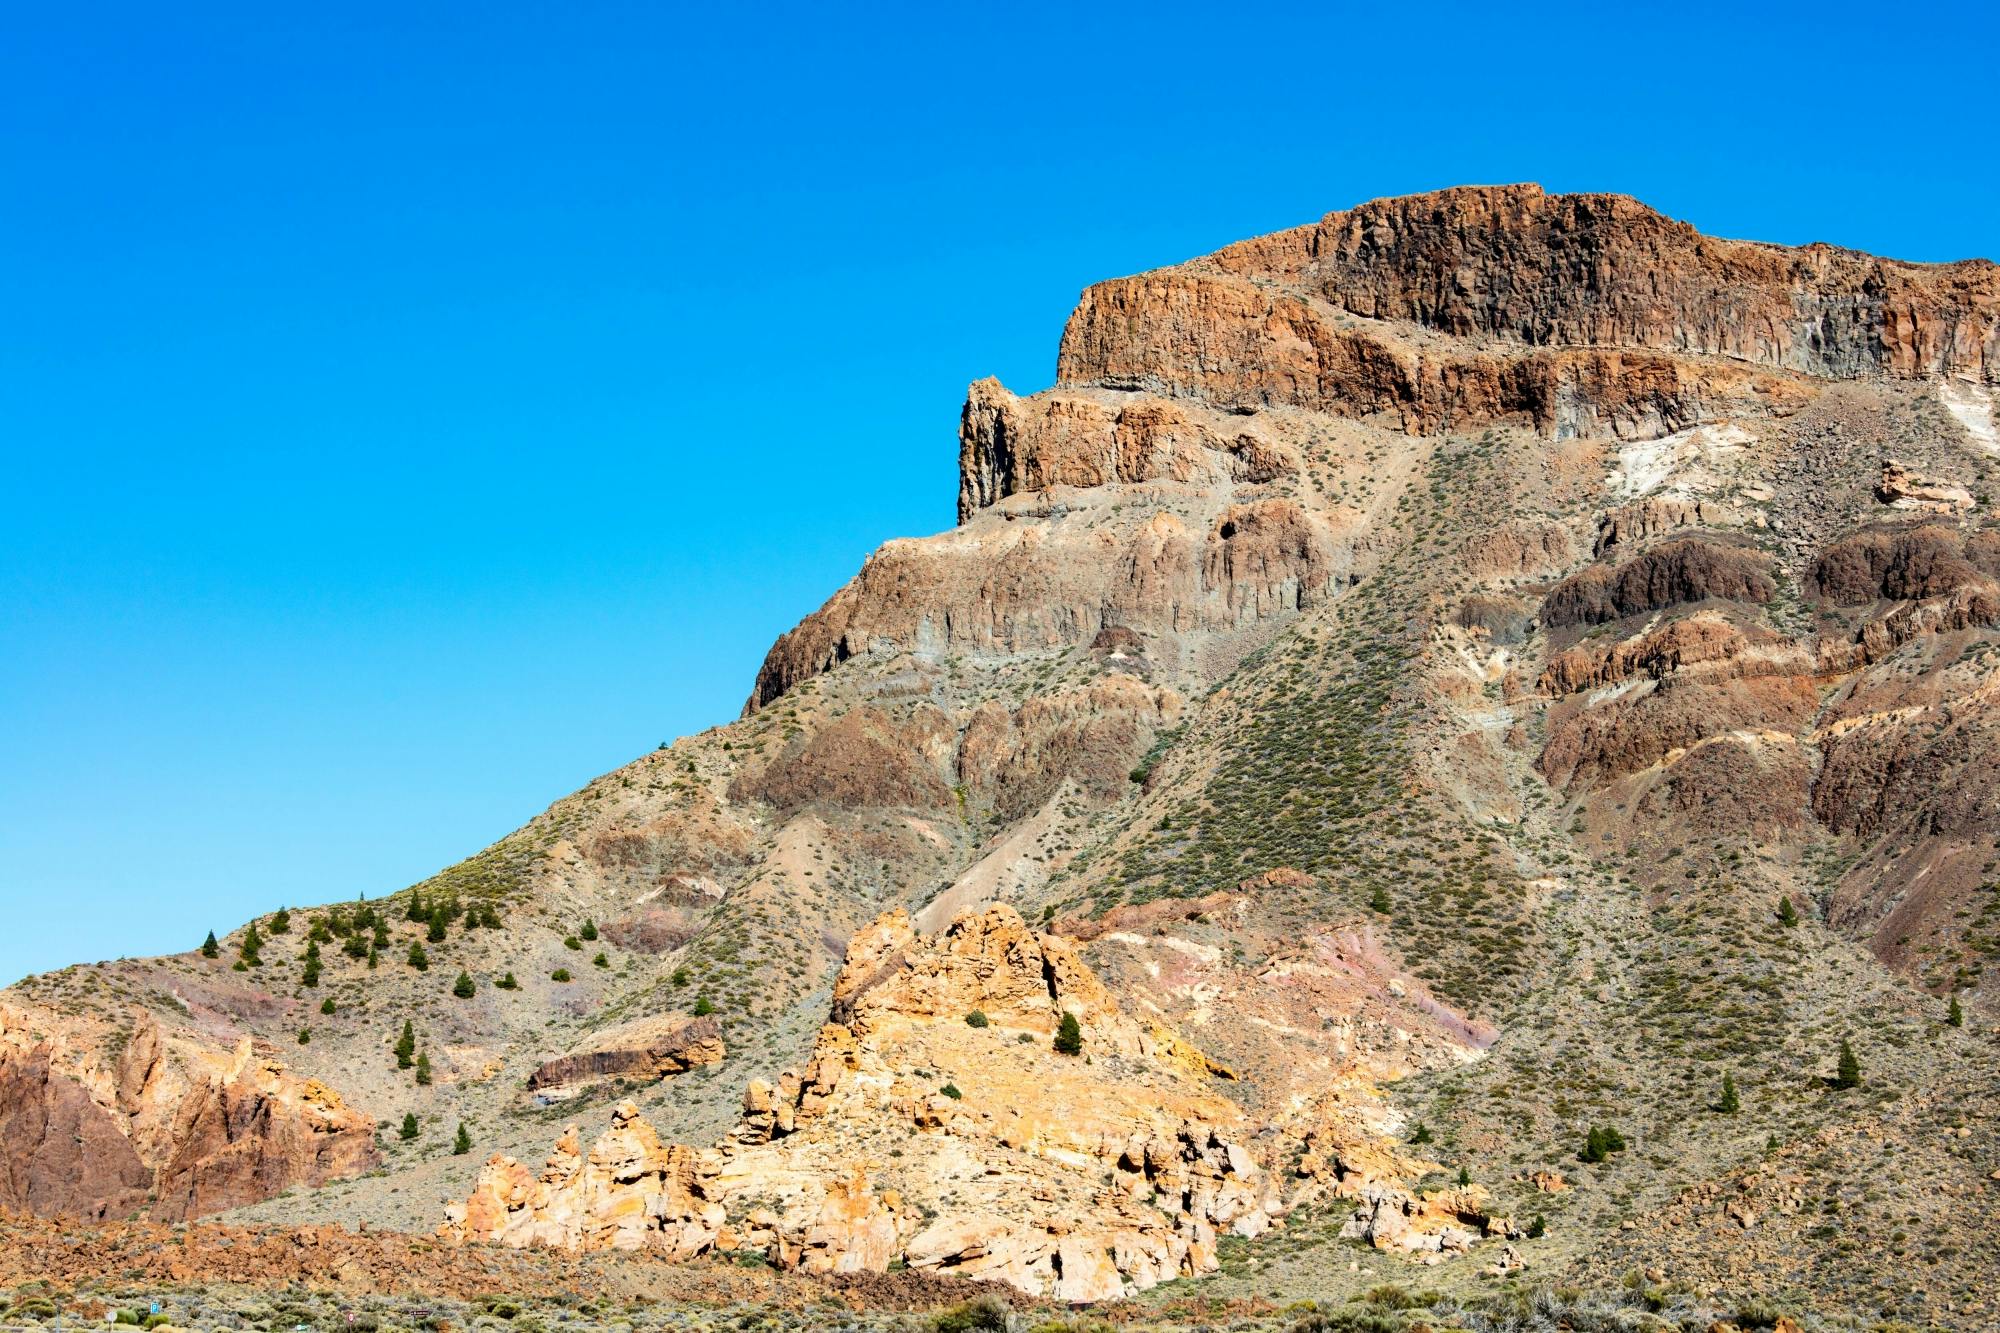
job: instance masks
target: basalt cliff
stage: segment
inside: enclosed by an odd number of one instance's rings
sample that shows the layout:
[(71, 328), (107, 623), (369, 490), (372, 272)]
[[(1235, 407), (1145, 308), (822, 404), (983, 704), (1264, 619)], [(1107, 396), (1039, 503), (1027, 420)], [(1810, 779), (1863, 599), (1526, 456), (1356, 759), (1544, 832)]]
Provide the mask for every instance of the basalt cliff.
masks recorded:
[(1384, 200), (1084, 292), (1062, 335), (1054, 386), (1028, 395), (979, 381), (961, 411), (956, 527), (890, 543), (769, 650), (740, 719), (636, 759), (430, 881), (385, 898), (261, 917), (202, 952), (68, 969), (10, 989), (0, 1036), (0, 1206), (54, 1215), (364, 1223), (478, 1245), (759, 1260), (803, 1274), (950, 1273), (1065, 1302), (1133, 1298), (1178, 1278), (1228, 1296), (1323, 1297), (1410, 1269), (1444, 1292), (1543, 1278), (1679, 1290), (1970, 1328), (1994, 1322), (2000, 1216), (2000, 1009), (1987, 971), (2000, 952), (2000, 269), (1709, 238), (1630, 199), (1507, 185)]

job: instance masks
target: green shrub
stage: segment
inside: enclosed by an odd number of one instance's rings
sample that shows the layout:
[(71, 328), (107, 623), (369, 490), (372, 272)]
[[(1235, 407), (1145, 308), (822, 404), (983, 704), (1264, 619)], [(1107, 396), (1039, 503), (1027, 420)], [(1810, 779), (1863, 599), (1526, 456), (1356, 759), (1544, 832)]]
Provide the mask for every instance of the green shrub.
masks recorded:
[(458, 998), (472, 998), (475, 993), (475, 984), (467, 972), (461, 971), (455, 980), (452, 989), (452, 994)]
[(1004, 1333), (1008, 1328), (1011, 1311), (1009, 1306), (997, 1296), (985, 1295), (965, 1302), (935, 1315), (930, 1322), (933, 1333), (978, 1333), (983, 1330)]
[(414, 1112), (405, 1112), (399, 1131), (399, 1137), (404, 1141), (412, 1141), (419, 1137), (420, 1127)]
[(989, 1020), (982, 1010), (975, 1009), (965, 1014), (965, 1022), (970, 1028), (983, 1029), (989, 1027)]
[(1053, 1048), (1058, 1053), (1073, 1056), (1081, 1053), (1083, 1046), (1083, 1036), (1080, 1023), (1073, 1011), (1065, 1011), (1059, 1025), (1058, 1031), (1054, 1039)]
[(695, 1016), (707, 1016), (716, 1012), (716, 1007), (706, 994), (702, 994), (697, 998), (692, 1011)]
[(572, 980), (572, 976), (567, 968), (558, 968), (553, 971), (551, 975), (551, 980), (561, 983), (567, 983)]

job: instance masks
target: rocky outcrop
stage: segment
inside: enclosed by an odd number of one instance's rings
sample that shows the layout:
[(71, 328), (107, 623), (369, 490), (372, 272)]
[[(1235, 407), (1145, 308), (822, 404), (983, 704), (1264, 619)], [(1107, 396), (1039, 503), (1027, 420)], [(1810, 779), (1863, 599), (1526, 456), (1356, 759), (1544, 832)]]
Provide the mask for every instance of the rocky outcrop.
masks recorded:
[(1966, 488), (1957, 484), (1922, 476), (1901, 461), (1891, 459), (1884, 461), (1876, 492), (1878, 499), (1894, 508), (1951, 515), (1964, 512), (1974, 507), (1974, 498)]
[(267, 1199), (283, 1190), (358, 1174), (378, 1162), (373, 1119), (350, 1109), (336, 1092), (315, 1080), (301, 1078), (245, 1038), (228, 1054), (165, 1034), (150, 1014), (137, 1014), (117, 1058), (108, 1064), (59, 1035), (30, 1042), (31, 1017), (0, 1010), (0, 1205), (51, 1216), (118, 1217), (141, 1211), (165, 1221), (189, 1218)]
[[(905, 912), (892, 912), (855, 936), (834, 989), (832, 1013), (802, 1070), (747, 1089), (742, 1123), (727, 1139), (702, 1152), (662, 1143), (628, 1102), (586, 1153), (573, 1126), (538, 1174), (503, 1156), (489, 1160), (468, 1200), (450, 1209), (446, 1236), (514, 1245), (657, 1249), (676, 1256), (749, 1248), (805, 1272), (882, 1271), (898, 1258), (912, 1267), (995, 1279), (1063, 1300), (1101, 1300), (1214, 1267), (1218, 1232), (1259, 1233), (1282, 1209), (1238, 1109), (1203, 1086), (1215, 1073), (1174, 1033), (1130, 1019), (1065, 940), (1029, 929), (1012, 908), (998, 905), (962, 914), (937, 938), (918, 937)], [(1089, 1061), (1051, 1050), (1051, 1041), (1065, 1013), (1080, 1019)], [(886, 1158), (864, 1147), (879, 1140), (900, 1145)]]
[(227, 1068), (209, 1075), (182, 1098), (174, 1116), (173, 1153), (159, 1166), (154, 1214), (165, 1219), (188, 1218), (260, 1201), (294, 1186), (312, 1187), (361, 1173), (379, 1162), (373, 1119), (348, 1107), (337, 1092), (317, 1080), (299, 1078), (274, 1059), (257, 1053), (247, 1037), (238, 1047)]
[(1609, 509), (1600, 518), (1594, 552), (1600, 558), (1613, 547), (1635, 545), (1656, 537), (1667, 536), (1688, 528), (1733, 526), (1739, 519), (1733, 508), (1712, 500), (1649, 497), (1643, 500)]
[(79, 1217), (94, 1220), (125, 1217), (146, 1207), (154, 1171), (140, 1159), (126, 1133), (122, 1117), (95, 1102), (80, 1083), (52, 1069), (52, 1048), (44, 1042), (26, 1050), (0, 1052), (0, 1207), (45, 1216)]
[[(1706, 356), (1827, 378), (1958, 375), (2000, 383), (2000, 270), (1985, 260), (1942, 265), (1902, 264), (1819, 243), (1798, 248), (1714, 239), (1622, 195), (1552, 195), (1525, 185), (1460, 188), (1371, 202), (1304, 226), (1240, 243), (1166, 274), (1259, 281), (1357, 318), (1411, 323), (1459, 338), (1490, 338), (1533, 348), (1625, 348)], [(1059, 378), (1068, 383), (1101, 374), (1106, 320), (1097, 313), (1131, 288), (1165, 275), (1149, 275), (1093, 288), (1065, 336)], [(1162, 321), (1142, 319), (1128, 337), (1158, 339)]]
[(1815, 562), (1808, 577), (1808, 590), (1817, 597), (1845, 606), (1865, 605), (1882, 598), (1904, 600), (1940, 596), (1993, 578), (1993, 571), (1980, 568), (1973, 560), (1985, 558), (1986, 545), (1970, 543), (1956, 529), (1930, 525), (1908, 530), (1870, 530), (1834, 542)]
[(1236, 482), (1265, 483), (1293, 473), (1296, 464), (1289, 449), (1249, 419), (1208, 417), (1179, 404), (1149, 400), (1127, 404), (1103, 403), (1084, 396), (1053, 394), (1022, 399), (991, 378), (972, 384), (961, 416), (959, 523), (1008, 496), (1058, 487), (1085, 488), (1163, 480), (1204, 489)]
[(579, 1048), (542, 1063), (528, 1076), (527, 1090), (546, 1098), (610, 1078), (620, 1078), (648, 1082), (684, 1073), (697, 1067), (721, 1063), (726, 1054), (720, 1023), (712, 1016), (693, 1018), (681, 1014), (632, 1021), (597, 1033)]
[(1768, 601), (1776, 590), (1765, 557), (1751, 550), (1691, 539), (1669, 543), (1614, 568), (1596, 564), (1559, 584), (1542, 603), (1541, 620), (1550, 627), (1600, 623), (1683, 604), (1718, 599), (1758, 603)]

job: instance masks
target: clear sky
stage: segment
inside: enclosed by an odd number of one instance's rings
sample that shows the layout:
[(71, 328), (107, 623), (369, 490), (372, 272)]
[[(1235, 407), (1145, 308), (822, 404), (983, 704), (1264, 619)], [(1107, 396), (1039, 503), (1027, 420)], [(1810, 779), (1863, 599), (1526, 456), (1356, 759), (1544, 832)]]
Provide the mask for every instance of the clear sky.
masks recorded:
[(1825, 239), (1921, 260), (2000, 252), (2000, 173), (1988, 104), (2000, 34), (1986, 6), (1665, 6), (1093, 6), (532, 4), (108, 5), (7, 4), (0, 20), (0, 981), (62, 962), (182, 949), (260, 909), (398, 889), (505, 833), (553, 799), (667, 739), (732, 717), (771, 638), (819, 604), (879, 541), (952, 523), (957, 408), (968, 380), (993, 373), (1023, 392), (1049, 383), (1059, 329), (1080, 288), (1377, 196), (1476, 181), (1629, 192), (1715, 233), (1791, 242)]

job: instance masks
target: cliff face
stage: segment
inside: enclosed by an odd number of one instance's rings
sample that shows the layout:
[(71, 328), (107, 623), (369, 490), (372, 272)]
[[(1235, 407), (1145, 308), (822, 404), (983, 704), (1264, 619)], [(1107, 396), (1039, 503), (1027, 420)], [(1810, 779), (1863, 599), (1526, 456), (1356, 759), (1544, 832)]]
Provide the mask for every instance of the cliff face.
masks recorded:
[(140, 1212), (165, 1220), (186, 1219), (257, 1201), (294, 1186), (314, 1186), (362, 1172), (378, 1163), (373, 1120), (353, 1112), (331, 1088), (293, 1074), (267, 1054), (257, 1054), (247, 1035), (231, 1053), (165, 1035), (151, 1015), (128, 1016), (132, 1025), (115, 1059), (108, 1059), (87, 1028), (39, 1030), (38, 1016), (0, 1009), (0, 1145), (8, 1158), (0, 1186), (0, 1205), (38, 1214), (117, 1218)]
[[(1225, 1234), (1288, 1230), (1256, 1286), (1319, 1299), (1346, 1279), (1314, 1247), (1341, 1235), (1388, 1255), (1554, 1277), (1652, 1266), (1655, 1217), (1670, 1218), (1674, 1273), (1748, 1297), (1818, 1289), (1805, 1225), (1762, 1231), (1720, 1208), (1766, 1151), (1799, 1169), (1782, 1206), (1836, 1219), (1855, 1270), (1829, 1309), (1871, 1283), (1886, 1318), (1951, 1325), (1964, 1310), (1912, 1311), (1901, 1233), (1957, 1237), (1945, 1292), (2000, 1282), (1991, 1219), (1966, 1213), (1992, 1158), (1992, 980), (2000, 949), (2000, 558), (1995, 269), (1710, 239), (1621, 197), (1547, 195), (1524, 185), (1387, 200), (1085, 292), (1064, 334), (1056, 387), (1026, 396), (981, 380), (960, 413), (958, 526), (889, 544), (770, 650), (741, 719), (644, 755), (388, 904), (318, 907), (238, 970), (240, 948), (68, 970), (15, 989), (32, 1021), (0, 1060), (0, 1203), (89, 1215), (212, 1210), (428, 1228), (447, 1161), (432, 1127), (471, 1124), (488, 1165), (460, 1164), (453, 1237), (689, 1256), (752, 1250), (809, 1273), (909, 1267), (992, 1278), (1059, 1298), (1089, 1301), (1212, 1270)], [(339, 1199), (261, 1196), (361, 1169), (363, 1114), (419, 1117)], [(610, 1125), (593, 1146), (571, 1131), (538, 1172), (554, 1099)], [(1867, 1090), (1830, 1093), (1829, 1047), (1860, 1046)], [(1579, 1165), (1578, 1150), (1611, 1117), (1633, 1153)], [(420, 1083), (390, 1048), (406, 1018), (434, 1079)], [(1052, 1049), (1064, 1009), (1083, 1020), (1081, 1058)], [(1743, 1091), (1737, 1114), (1704, 1111), (1723, 1072)], [(1828, 1142), (1880, 1146), (1829, 1175)], [(161, 1024), (165, 1060), (131, 1026), (135, 1005)], [(1544, 1215), (1552, 1240), (1509, 1221)]]
[(1400, 410), (1409, 429), (1426, 431), (1524, 415), (1542, 428), (1577, 429), (1580, 411), (1619, 434), (1691, 424), (1711, 408), (1783, 392), (1784, 380), (1747, 375), (1742, 366), (1823, 378), (1954, 376), (1989, 384), (2000, 381), (2000, 269), (1984, 261), (1935, 266), (1903, 264), (1821, 244), (1795, 248), (1709, 238), (1626, 197), (1606, 195), (1549, 196), (1534, 185), (1462, 189), (1374, 202), (1171, 269), (1096, 285), (1085, 293), (1064, 334), (1057, 378), (1062, 385), (1111, 384), (1231, 402), (1284, 401), (1347, 414)]

